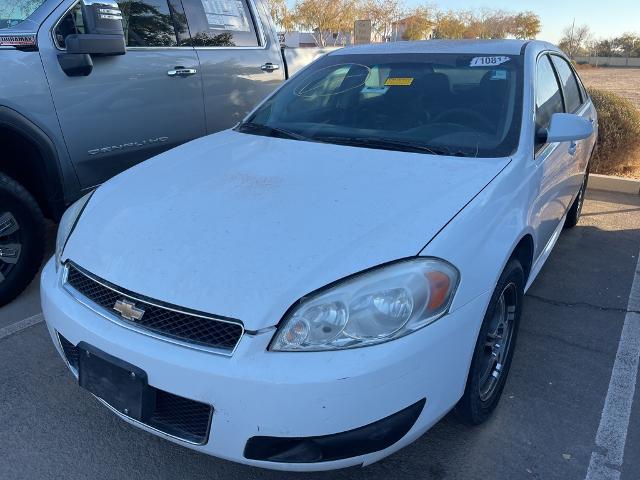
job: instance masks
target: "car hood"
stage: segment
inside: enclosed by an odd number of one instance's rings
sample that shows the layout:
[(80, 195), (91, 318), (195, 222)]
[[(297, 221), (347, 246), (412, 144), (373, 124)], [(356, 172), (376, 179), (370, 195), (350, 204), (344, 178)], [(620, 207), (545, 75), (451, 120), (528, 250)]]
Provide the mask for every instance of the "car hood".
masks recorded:
[(507, 165), (510, 159), (479, 159), (436, 156), (287, 140), (225, 131), (180, 146), (133, 168), (102, 185), (89, 201), (64, 251), (63, 255), (97, 276), (130, 291), (179, 306), (241, 320), (249, 331), (276, 325), (288, 308), (299, 298), (342, 277), (385, 262), (418, 254), (428, 241)]

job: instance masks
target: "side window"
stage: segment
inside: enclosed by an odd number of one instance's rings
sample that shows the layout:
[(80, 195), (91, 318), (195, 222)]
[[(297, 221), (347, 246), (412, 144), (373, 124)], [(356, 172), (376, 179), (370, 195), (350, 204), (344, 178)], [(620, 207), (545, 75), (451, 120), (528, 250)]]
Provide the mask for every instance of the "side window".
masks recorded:
[(125, 40), (127, 47), (167, 47), (178, 46), (178, 41), (170, 8), (166, 0), (126, 0), (117, 2), (122, 12)]
[(189, 21), (189, 25), (192, 36), (193, 45), (197, 47), (224, 47), (259, 46), (256, 29), (247, 0), (183, 0), (184, 7)]
[[(549, 57), (545, 54), (538, 62), (536, 78), (536, 132), (548, 128), (550, 124), (551, 118), (554, 113), (560, 113), (564, 112), (562, 95)], [(545, 143), (537, 140), (536, 140), (536, 148)]]
[[(177, 11), (165, 0), (124, 0), (118, 2), (123, 18), (123, 27), (126, 45), (130, 47), (168, 47), (186, 45), (190, 43), (187, 31), (186, 20), (184, 13)], [(55, 39), (59, 48), (66, 49), (65, 40), (67, 35), (85, 33), (81, 4), (77, 3), (60, 21), (54, 32)]]
[(569, 113), (574, 113), (578, 110), (582, 103), (582, 100), (577, 80), (572, 70), (567, 61), (560, 57), (553, 55), (553, 62), (556, 67), (561, 82), (565, 100), (566, 110)]
[(75, 34), (84, 34), (85, 30), (82, 13), (81, 6), (79, 3), (74, 6), (67, 13), (58, 23), (54, 31), (54, 38), (58, 47), (62, 49), (66, 48), (65, 40), (68, 35)]

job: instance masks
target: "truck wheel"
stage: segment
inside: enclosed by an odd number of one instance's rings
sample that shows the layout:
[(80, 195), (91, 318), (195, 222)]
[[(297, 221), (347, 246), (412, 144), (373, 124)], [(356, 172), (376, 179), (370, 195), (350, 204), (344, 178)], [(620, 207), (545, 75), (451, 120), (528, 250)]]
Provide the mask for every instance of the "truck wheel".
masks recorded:
[(32, 280), (42, 264), (45, 243), (44, 238), (45, 232), (43, 215), (33, 196), (23, 187), (11, 178), (0, 172), (0, 306), (7, 304), (22, 292)]

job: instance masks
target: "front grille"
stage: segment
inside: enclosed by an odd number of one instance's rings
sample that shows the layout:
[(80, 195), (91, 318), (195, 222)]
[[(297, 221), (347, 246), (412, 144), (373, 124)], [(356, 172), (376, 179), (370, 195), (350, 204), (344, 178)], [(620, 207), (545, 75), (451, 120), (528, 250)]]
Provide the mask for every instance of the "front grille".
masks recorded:
[[(105, 281), (96, 277), (70, 262), (67, 266), (67, 273), (65, 286), (72, 288), (81, 295), (106, 311), (118, 320), (142, 332), (147, 331), (159, 336), (178, 341), (187, 345), (197, 345), (210, 348), (225, 354), (233, 352), (243, 333), (243, 326), (239, 322), (212, 317), (171, 306), (160, 306), (159, 302), (146, 298), (112, 285)], [(135, 307), (145, 309), (141, 319), (135, 321), (126, 319), (113, 309), (116, 302), (124, 299), (135, 303)]]
[[(194, 444), (205, 444), (209, 433), (213, 408), (209, 405), (182, 397), (150, 386), (155, 391), (155, 406), (149, 418), (140, 422), (161, 432)], [(58, 337), (67, 361), (77, 376), (78, 366), (79, 349), (58, 333)]]

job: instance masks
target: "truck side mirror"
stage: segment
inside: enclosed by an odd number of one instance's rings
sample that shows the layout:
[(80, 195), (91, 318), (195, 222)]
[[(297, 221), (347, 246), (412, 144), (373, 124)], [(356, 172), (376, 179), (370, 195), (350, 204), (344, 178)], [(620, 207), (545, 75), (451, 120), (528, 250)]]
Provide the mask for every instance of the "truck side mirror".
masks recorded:
[(66, 52), (58, 55), (59, 64), (68, 76), (85, 76), (91, 73), (93, 66), (91, 55), (98, 56), (105, 56), (122, 55), (126, 53), (125, 40), (122, 19), (122, 14), (117, 3), (111, 0), (81, 0), (81, 7), (85, 33), (67, 35), (65, 39)]
[(121, 55), (126, 53), (121, 10), (116, 2), (111, 0), (82, 0), (81, 7), (85, 30), (84, 34), (76, 34), (68, 35), (65, 40), (68, 53), (99, 55)]

